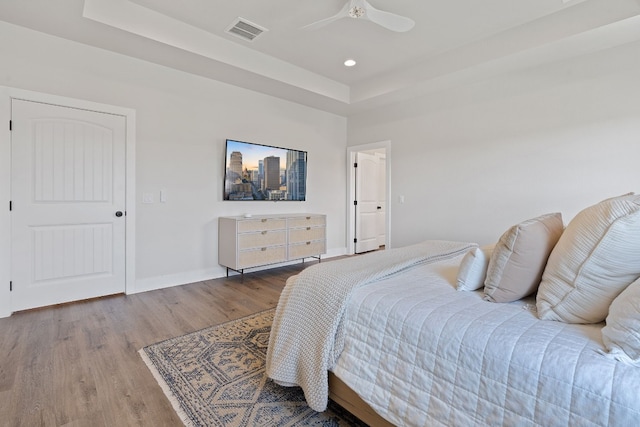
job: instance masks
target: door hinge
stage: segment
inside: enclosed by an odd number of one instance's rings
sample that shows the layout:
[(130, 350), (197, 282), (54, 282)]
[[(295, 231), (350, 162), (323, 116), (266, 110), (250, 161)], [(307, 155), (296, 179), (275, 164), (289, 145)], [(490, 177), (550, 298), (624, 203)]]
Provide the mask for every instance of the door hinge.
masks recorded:
[(357, 243), (357, 238), (354, 238), (354, 243)]
[(357, 168), (358, 167), (358, 163), (356, 163), (358, 162), (354, 163), (354, 168)]
[(10, 293), (12, 290), (12, 281), (10, 281)]
[(12, 120), (9, 120), (9, 130), (12, 131)]
[(9, 201), (9, 211), (12, 211), (12, 201)]
[(357, 206), (358, 202), (356, 201), (354, 201), (354, 206)]

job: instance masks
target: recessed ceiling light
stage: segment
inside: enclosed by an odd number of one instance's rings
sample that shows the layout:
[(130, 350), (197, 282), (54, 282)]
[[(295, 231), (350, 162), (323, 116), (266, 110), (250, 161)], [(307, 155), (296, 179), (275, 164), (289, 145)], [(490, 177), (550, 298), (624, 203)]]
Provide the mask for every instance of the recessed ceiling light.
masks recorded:
[(352, 59), (347, 59), (344, 63), (344, 65), (348, 67), (352, 67), (356, 65), (356, 61)]

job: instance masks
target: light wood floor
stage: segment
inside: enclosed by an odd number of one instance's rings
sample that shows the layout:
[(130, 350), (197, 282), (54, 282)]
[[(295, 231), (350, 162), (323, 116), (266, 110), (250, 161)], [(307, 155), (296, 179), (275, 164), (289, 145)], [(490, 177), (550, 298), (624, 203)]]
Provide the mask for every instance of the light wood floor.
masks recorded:
[(246, 274), (243, 280), (235, 276), (128, 296), (120, 295), (17, 313), (0, 321), (0, 426), (180, 426), (180, 422), (168, 401), (138, 354), (138, 350), (147, 345), (274, 307), (287, 278), (317, 261)]

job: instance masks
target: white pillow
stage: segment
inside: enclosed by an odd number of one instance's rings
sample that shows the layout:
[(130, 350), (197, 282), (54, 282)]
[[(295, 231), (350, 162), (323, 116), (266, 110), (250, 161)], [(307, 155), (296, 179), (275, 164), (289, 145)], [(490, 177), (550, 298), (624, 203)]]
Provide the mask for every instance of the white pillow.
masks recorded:
[(539, 318), (546, 320), (555, 320), (570, 323), (597, 323), (605, 320), (612, 301), (632, 282), (640, 276), (640, 195), (629, 194), (605, 200), (582, 211), (569, 223), (549, 257), (537, 295), (537, 307)]
[(474, 291), (479, 289), (484, 286), (484, 282), (491, 254), (495, 244), (472, 248), (463, 258), (460, 265), (457, 277), (457, 290), (462, 291)]
[(606, 319), (606, 325), (602, 330), (603, 342), (606, 348), (612, 356), (619, 360), (634, 364), (640, 364), (640, 278), (630, 285), (619, 295), (615, 299), (612, 303), (609, 309), (609, 313)]
[(511, 227), (502, 235), (496, 245), (489, 264), (485, 281), (485, 300), (498, 303), (505, 303), (519, 300), (537, 291), (549, 255), (563, 232), (563, 221), (560, 213), (550, 213), (522, 222)]

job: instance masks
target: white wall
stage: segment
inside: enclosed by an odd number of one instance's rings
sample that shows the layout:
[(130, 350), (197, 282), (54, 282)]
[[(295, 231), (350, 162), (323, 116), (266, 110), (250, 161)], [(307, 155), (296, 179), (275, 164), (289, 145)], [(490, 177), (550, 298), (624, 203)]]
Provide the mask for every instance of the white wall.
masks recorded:
[[(495, 241), (510, 225), (547, 212), (561, 211), (566, 223), (582, 209), (605, 198), (640, 189), (640, 42), (598, 53), (520, 72), (502, 75), (489, 80), (432, 94), (425, 97), (349, 118), (348, 146), (388, 139), (392, 141), (391, 244), (395, 247), (430, 238), (475, 241), (482, 244)], [(405, 195), (405, 204), (399, 204), (399, 195)]]
[[(495, 241), (509, 225), (542, 213), (561, 210), (567, 223), (581, 208), (607, 197), (640, 189), (640, 80), (640, 47), (638, 43), (449, 90), (379, 110), (356, 115), (348, 119), (271, 97), (0, 22), (0, 85), (26, 89), (136, 109), (137, 119), (137, 232), (136, 269), (138, 289), (150, 289), (223, 275), (217, 263), (217, 216), (246, 213), (322, 212), (328, 214), (328, 250), (333, 256), (345, 252), (346, 173), (345, 146), (391, 139), (391, 246), (396, 247), (428, 238), (459, 239), (484, 243)], [(222, 187), (224, 141), (227, 137), (309, 151), (308, 201), (303, 203), (222, 202)], [(148, 205), (139, 203), (143, 192), (154, 192), (156, 203)], [(168, 203), (157, 203), (160, 189), (167, 190)], [(405, 195), (405, 204), (398, 204), (398, 195)]]
[[(338, 255), (345, 252), (346, 168), (346, 118), (232, 86), (0, 22), (0, 85), (82, 99), (136, 109), (137, 118), (136, 183), (137, 188), (136, 257), (137, 290), (143, 290), (221, 276), (225, 271), (217, 264), (217, 217), (226, 215), (301, 212), (327, 213), (328, 219), (328, 255)], [(308, 151), (307, 202), (222, 202), (225, 138), (294, 148)], [(144, 192), (154, 193), (156, 204), (141, 204), (141, 198)], [(160, 189), (167, 191), (167, 203), (158, 203)]]

